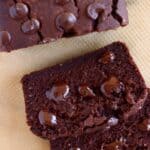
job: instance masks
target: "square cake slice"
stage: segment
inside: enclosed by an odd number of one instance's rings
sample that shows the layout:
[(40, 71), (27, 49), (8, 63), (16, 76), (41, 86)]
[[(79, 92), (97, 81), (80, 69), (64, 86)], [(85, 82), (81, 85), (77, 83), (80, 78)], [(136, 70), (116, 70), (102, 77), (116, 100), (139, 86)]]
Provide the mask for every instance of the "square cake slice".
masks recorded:
[(121, 122), (125, 122), (137, 113), (143, 106), (148, 94), (145, 83), (138, 69), (129, 53), (128, 48), (122, 42), (116, 42), (109, 45), (96, 51), (65, 62), (65, 63), (56, 65), (40, 71), (34, 72), (28, 75), (25, 75), (22, 80), (26, 109), (28, 124), (33, 132), (37, 135), (53, 140), (61, 137), (76, 136), (96, 130), (110, 130), (116, 125)]
[(125, 0), (0, 0), (0, 51), (7, 51), (7, 52), (18, 49), (40, 44), (51, 42), (59, 38), (78, 36), (97, 31), (99, 32), (107, 30), (115, 29), (122, 26), (126, 26), (128, 23), (128, 15)]
[(99, 132), (99, 131), (87, 134), (83, 134), (83, 135), (77, 137), (73, 137), (61, 138), (50, 142), (51, 144), (51, 150), (101, 150), (150, 150), (150, 89), (149, 91), (149, 95), (142, 110), (139, 111), (136, 116), (129, 121), (131, 122), (116, 125), (111, 131), (103, 132)]

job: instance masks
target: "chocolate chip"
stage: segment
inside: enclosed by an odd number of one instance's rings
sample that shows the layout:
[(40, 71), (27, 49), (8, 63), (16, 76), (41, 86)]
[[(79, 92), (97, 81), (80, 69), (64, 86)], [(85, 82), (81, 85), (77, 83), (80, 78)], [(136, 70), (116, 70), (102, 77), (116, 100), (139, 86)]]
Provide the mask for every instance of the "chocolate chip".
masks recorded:
[(32, 20), (29, 20), (23, 23), (21, 28), (24, 33), (29, 34), (33, 34), (39, 30), (40, 28), (40, 24), (39, 20), (35, 19), (30, 19)]
[(57, 119), (55, 115), (47, 112), (48, 111), (41, 111), (40, 110), (39, 115), (38, 117), (41, 125), (46, 125), (50, 126), (57, 125)]
[(108, 121), (108, 125), (110, 126), (114, 126), (118, 124), (119, 120), (119, 119), (115, 117), (111, 117)]
[(91, 4), (90, 4), (87, 9), (87, 13), (88, 15), (91, 19), (96, 20), (99, 16), (100, 14), (102, 16), (102, 20), (105, 20), (106, 19), (104, 13), (105, 15), (105, 6), (100, 2), (95, 2)]
[(95, 96), (95, 95), (92, 89), (89, 87), (85, 85), (83, 85), (79, 87), (78, 90), (81, 96), (86, 97), (91, 97)]
[(146, 118), (148, 119), (144, 119), (141, 123), (138, 124), (138, 128), (142, 131), (150, 131), (150, 119)]
[(56, 3), (62, 5), (66, 4), (67, 3), (71, 1), (69, 0), (56, 0)]
[(66, 12), (63, 13), (57, 16), (56, 21), (56, 25), (57, 29), (61, 31), (64, 30), (66, 32), (70, 31), (73, 27), (77, 20), (76, 16), (72, 13)]
[(5, 31), (0, 31), (0, 47), (7, 46), (9, 43), (10, 45), (11, 40), (11, 36), (9, 32)]
[(11, 17), (15, 19), (20, 19), (25, 17), (25, 15), (26, 17), (29, 12), (28, 6), (26, 4), (22, 3), (16, 3), (16, 4), (10, 7), (9, 12)]
[(57, 102), (58, 101), (64, 101), (67, 96), (68, 96), (69, 92), (69, 86), (67, 84), (63, 83), (57, 83), (59, 84), (55, 84), (51, 89), (51, 90), (46, 91), (46, 95), (48, 99), (53, 100)]
[(125, 88), (124, 89), (124, 84), (118, 80), (115, 76), (110, 77), (108, 80), (106, 80), (101, 86), (101, 91), (105, 96), (110, 98), (111, 97), (117, 97), (123, 92)]
[(105, 64), (110, 63), (114, 61), (115, 57), (114, 53), (113, 53), (109, 51), (107, 51), (107, 52), (103, 54), (103, 55), (98, 61), (101, 63)]

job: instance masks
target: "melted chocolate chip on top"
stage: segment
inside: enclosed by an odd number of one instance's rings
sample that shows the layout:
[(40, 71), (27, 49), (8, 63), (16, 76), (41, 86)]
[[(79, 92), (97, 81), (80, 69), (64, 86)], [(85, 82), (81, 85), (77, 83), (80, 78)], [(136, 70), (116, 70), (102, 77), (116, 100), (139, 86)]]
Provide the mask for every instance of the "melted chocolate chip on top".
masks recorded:
[(28, 6), (26, 4), (22, 3), (16, 3), (16, 4), (10, 7), (9, 12), (11, 17), (15, 19), (21, 19), (27, 16), (29, 12)]
[(46, 97), (51, 100), (53, 100), (57, 102), (58, 101), (64, 101), (67, 96), (68, 96), (69, 92), (70, 89), (68, 85), (64, 83), (60, 83), (53, 85), (53, 86), (50, 90), (46, 91)]

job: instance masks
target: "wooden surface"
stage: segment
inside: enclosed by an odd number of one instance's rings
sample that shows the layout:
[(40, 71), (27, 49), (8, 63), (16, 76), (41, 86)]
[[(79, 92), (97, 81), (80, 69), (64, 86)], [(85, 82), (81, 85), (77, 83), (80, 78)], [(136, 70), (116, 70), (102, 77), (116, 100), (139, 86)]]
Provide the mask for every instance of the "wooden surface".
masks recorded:
[(0, 149), (3, 150), (49, 150), (49, 146), (48, 142), (33, 135), (26, 124), (26, 120), (25, 116), (23, 95), (21, 86), (20, 81), (23, 75), (28, 73), (32, 71), (38, 70), (57, 63), (63, 60), (80, 55), (89, 51), (94, 50), (112, 42), (117, 40), (122, 41), (126, 43), (130, 49), (131, 54), (141, 71), (143, 75), (148, 86), (150, 87), (150, 0), (127, 0), (128, 6), (130, 23), (128, 27), (120, 28), (116, 31), (111, 31), (103, 33), (95, 33), (80, 37), (73, 38), (69, 39), (58, 40), (58, 41), (47, 45), (37, 46), (30, 48), (12, 52), (13, 53), (0, 53)]

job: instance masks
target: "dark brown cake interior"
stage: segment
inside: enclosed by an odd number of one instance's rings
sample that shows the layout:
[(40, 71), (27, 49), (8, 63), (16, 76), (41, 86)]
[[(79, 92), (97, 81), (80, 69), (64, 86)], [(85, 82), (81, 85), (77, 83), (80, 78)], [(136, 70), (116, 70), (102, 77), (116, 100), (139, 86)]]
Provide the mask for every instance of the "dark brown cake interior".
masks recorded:
[(147, 97), (147, 90), (144, 81), (130, 55), (126, 46), (119, 41), (101, 49), (64, 63), (64, 64), (57, 65), (25, 76), (22, 81), (23, 85), (28, 123), (34, 133), (45, 138), (51, 139), (55, 139), (60, 137), (75, 136), (85, 133), (90, 133), (97, 130), (106, 131), (110, 130), (119, 123), (128, 121), (131, 117), (135, 116), (140, 109), (142, 109), (144, 103)]

